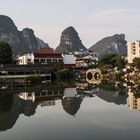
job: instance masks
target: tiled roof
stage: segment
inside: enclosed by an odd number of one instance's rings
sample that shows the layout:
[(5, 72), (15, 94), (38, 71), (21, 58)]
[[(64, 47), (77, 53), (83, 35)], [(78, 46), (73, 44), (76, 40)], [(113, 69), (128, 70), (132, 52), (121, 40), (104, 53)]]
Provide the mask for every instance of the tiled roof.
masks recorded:
[(33, 53), (35, 58), (63, 58), (61, 53)]
[(39, 53), (55, 53), (55, 51), (51, 48), (47, 47), (49, 48), (40, 48)]

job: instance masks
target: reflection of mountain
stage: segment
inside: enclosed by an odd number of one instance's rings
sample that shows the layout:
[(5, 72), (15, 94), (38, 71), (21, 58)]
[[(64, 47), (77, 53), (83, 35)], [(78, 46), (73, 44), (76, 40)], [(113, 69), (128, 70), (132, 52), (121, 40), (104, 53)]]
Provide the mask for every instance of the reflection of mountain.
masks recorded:
[(74, 97), (70, 98), (64, 98), (62, 101), (62, 105), (64, 110), (69, 114), (74, 116), (78, 111), (80, 108), (81, 103), (83, 99), (79, 97)]
[(116, 104), (119, 105), (123, 104), (123, 105), (127, 104), (127, 94), (120, 95), (119, 96), (118, 91), (113, 90), (115, 91), (104, 90), (100, 88), (99, 91), (98, 95), (97, 93), (96, 95), (100, 98), (108, 102), (111, 102)]
[[(88, 97), (91, 95), (88, 90), (88, 92), (87, 91), (88, 89), (86, 88), (86, 93), (83, 92), (85, 89), (79, 91), (78, 93), (76, 88), (72, 86), (70, 86), (66, 88), (62, 86), (56, 85), (52, 85), (54, 86), (42, 87), (38, 88), (28, 89), (28, 92), (24, 92), (27, 90), (21, 89), (14, 89), (10, 91), (5, 90), (1, 92), (0, 97), (0, 131), (5, 131), (13, 127), (20, 115), (20, 114), (24, 114), (26, 116), (31, 116), (35, 114), (37, 106), (39, 105), (44, 106), (50, 106), (55, 105), (55, 100), (62, 100), (62, 105), (64, 110), (71, 115), (75, 115), (80, 108), (81, 103), (83, 100), (83, 98)], [(11, 92), (11, 94), (8, 93)]]
[[(18, 98), (17, 96), (13, 95), (6, 94), (3, 98), (3, 96), (0, 96), (0, 101), (3, 101), (1, 102), (0, 103), (0, 131), (6, 131), (8, 129), (12, 128), (16, 122), (20, 114), (25, 114), (23, 115), (29, 116), (33, 115), (35, 112), (35, 110), (37, 106), (36, 104), (30, 101), (24, 101)], [(6, 103), (3, 103), (4, 102)]]
[(12, 107), (13, 103), (13, 95), (11, 94), (7, 94), (1, 93), (0, 96), (0, 114), (3, 113), (10, 111)]
[(16, 103), (15, 107), (20, 114), (24, 114), (26, 116), (31, 116), (35, 114), (35, 111), (37, 107), (37, 103), (32, 102), (31, 100), (26, 100), (28, 101), (23, 100), (16, 96), (15, 98), (17, 99), (15, 99)]

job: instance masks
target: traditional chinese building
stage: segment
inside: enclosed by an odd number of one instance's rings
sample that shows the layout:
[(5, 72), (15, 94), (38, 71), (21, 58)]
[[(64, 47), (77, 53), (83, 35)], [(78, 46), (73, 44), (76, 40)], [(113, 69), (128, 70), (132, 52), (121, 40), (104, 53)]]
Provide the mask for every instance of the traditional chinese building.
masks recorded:
[(43, 64), (56, 63), (63, 64), (63, 58), (62, 53), (58, 53), (53, 50), (54, 49), (48, 48), (43, 48), (38, 52), (32, 53), (23, 55), (18, 58), (18, 64), (20, 65), (35, 64)]

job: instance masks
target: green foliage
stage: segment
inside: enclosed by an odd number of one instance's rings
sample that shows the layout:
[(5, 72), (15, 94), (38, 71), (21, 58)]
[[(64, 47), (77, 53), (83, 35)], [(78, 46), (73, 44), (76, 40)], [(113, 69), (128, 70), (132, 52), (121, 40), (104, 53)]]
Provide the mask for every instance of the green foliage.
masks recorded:
[(125, 67), (126, 63), (125, 59), (121, 58), (123, 57), (118, 56), (114, 59), (116, 59), (116, 65), (118, 70), (121, 70)]
[(13, 60), (12, 54), (13, 55), (12, 49), (9, 44), (4, 42), (0, 42), (0, 64), (12, 64)]
[(106, 65), (110, 65), (114, 68), (115, 67), (117, 67), (118, 70), (122, 70), (125, 66), (126, 62), (125, 59), (120, 56), (118, 56), (114, 54), (111, 54), (103, 56), (101, 60), (100, 60), (98, 65), (99, 67), (100, 68), (101, 68)]
[(110, 69), (114, 68), (111, 66), (113, 65), (107, 64), (103, 65), (100, 67), (100, 69), (102, 74), (107, 74), (109, 70)]
[(6, 82), (6, 79), (4, 78), (0, 78), (0, 84), (2, 84)]
[(42, 82), (42, 80), (41, 76), (37, 75), (33, 75), (28, 77), (27, 78), (26, 76), (25, 81), (30, 81), (31, 84), (37, 84)]
[(113, 84), (115, 83), (110, 83), (107, 81), (102, 81), (102, 82), (99, 86), (99, 88), (103, 89), (107, 91), (115, 91), (116, 89), (115, 85)]
[(105, 64), (109, 64), (113, 66), (114, 67), (115, 67), (116, 61), (114, 58), (117, 56), (114, 54), (107, 54), (109, 55), (105, 55), (100, 59), (99, 63), (99, 67), (105, 65)]
[(140, 58), (134, 58), (133, 61), (132, 67), (133, 66), (140, 70)]
[(124, 80), (123, 79), (124, 73), (122, 72), (118, 72), (120, 73), (116, 73), (115, 76), (115, 80), (120, 81)]
[(62, 69), (58, 70), (58, 74), (60, 79), (65, 79), (69, 78), (71, 74), (71, 70), (69, 69), (63, 68), (65, 69)]

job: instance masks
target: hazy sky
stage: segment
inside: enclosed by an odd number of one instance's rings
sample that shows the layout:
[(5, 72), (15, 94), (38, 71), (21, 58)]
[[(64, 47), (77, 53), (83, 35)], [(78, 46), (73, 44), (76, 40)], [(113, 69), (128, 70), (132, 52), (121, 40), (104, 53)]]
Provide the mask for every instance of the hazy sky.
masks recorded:
[(89, 47), (102, 38), (108, 36), (118, 33), (118, 34), (122, 33), (126, 33), (126, 39), (131, 41), (140, 39), (140, 0), (0, 0), (0, 14), (9, 16), (13, 19), (15, 23), (19, 30), (21, 30), (26, 27), (32, 28), (37, 36), (47, 42), (51, 47), (55, 48), (59, 44), (61, 32), (68, 26), (73, 26), (77, 31), (83, 43), (87, 47)]

